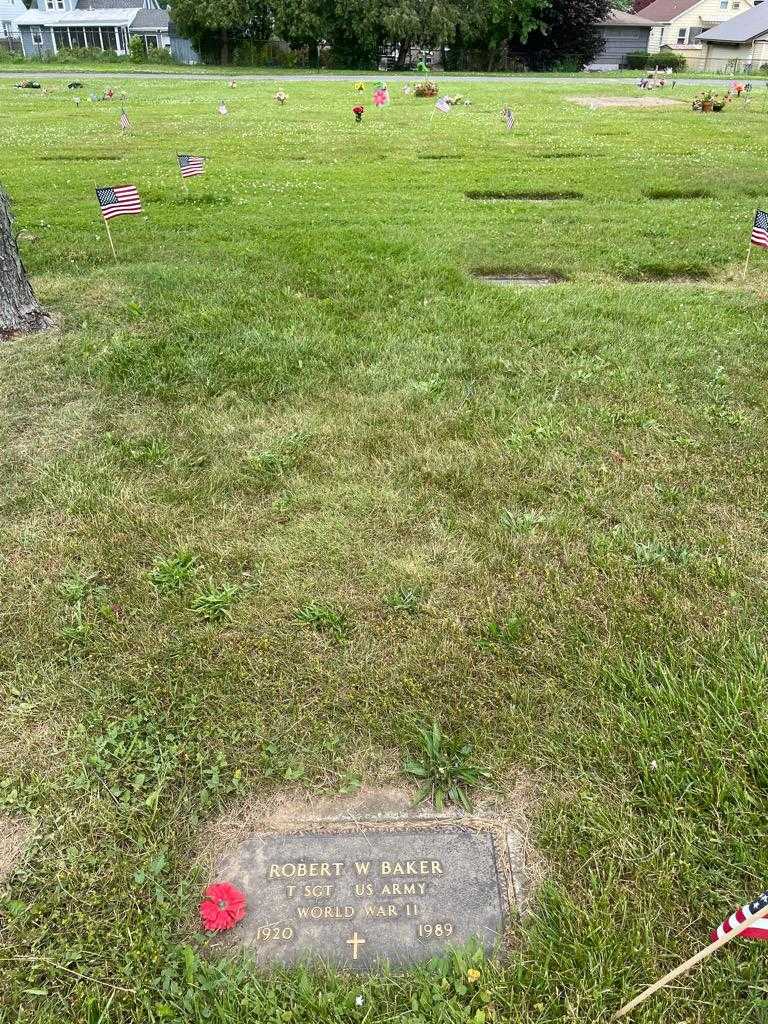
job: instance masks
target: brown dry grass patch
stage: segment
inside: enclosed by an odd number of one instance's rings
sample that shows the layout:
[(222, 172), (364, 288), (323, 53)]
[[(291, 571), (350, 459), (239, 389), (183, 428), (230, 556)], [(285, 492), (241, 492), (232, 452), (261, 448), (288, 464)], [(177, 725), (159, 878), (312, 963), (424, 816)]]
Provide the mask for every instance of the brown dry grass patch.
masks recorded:
[(22, 862), (31, 840), (34, 830), (32, 824), (24, 819), (0, 813), (0, 887), (7, 881)]

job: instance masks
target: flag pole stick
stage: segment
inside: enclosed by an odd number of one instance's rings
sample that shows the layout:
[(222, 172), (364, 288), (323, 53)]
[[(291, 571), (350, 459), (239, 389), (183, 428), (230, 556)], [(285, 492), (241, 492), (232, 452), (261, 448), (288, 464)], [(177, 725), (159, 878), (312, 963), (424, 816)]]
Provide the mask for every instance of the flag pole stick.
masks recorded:
[(626, 1015), (656, 992), (711, 955), (733, 939), (737, 937), (757, 921), (768, 916), (768, 903), (763, 907), (748, 917), (731, 931), (713, 942), (670, 972), (654, 984), (647, 988), (631, 1001), (621, 1008), (615, 1015), (613, 1019), (618, 1020)]
[(106, 230), (111, 248), (113, 256), (117, 263), (117, 258), (115, 249), (110, 229), (108, 220), (105, 220), (105, 224)]
[(746, 279), (748, 272), (749, 264), (753, 245), (750, 237), (750, 241), (747, 255), (744, 267), (743, 279)]

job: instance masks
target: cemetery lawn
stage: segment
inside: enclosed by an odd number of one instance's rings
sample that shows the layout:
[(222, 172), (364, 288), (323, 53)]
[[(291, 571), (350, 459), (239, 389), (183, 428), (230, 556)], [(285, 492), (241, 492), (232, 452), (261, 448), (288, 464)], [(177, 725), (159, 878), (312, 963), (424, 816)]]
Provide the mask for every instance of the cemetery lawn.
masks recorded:
[[(2, 181), (14, 200), (24, 259), (59, 328), (45, 335), (0, 342), (0, 618), (0, 1004), (2, 1021), (104, 1024), (191, 1021), (273, 1024), (607, 1020), (622, 1002), (706, 943), (710, 927), (766, 887), (767, 600), (766, 365), (768, 254), (755, 249), (748, 282), (740, 280), (754, 208), (766, 205), (764, 96), (708, 117), (677, 108), (589, 110), (568, 95), (637, 95), (632, 86), (462, 84), (473, 104), (432, 120), (432, 105), (394, 91), (391, 109), (374, 111), (367, 88), (363, 125), (352, 124), (352, 84), (289, 83), (286, 107), (274, 104), (275, 83), (119, 82), (134, 129), (118, 133), (119, 102), (75, 104), (62, 82), (49, 96), (0, 85)], [(252, 971), (245, 963), (210, 960), (197, 930), (196, 904), (206, 879), (194, 860), (220, 814), (250, 794), (347, 791), (403, 761), (417, 725), (433, 720), (468, 742), (502, 794), (524, 781), (544, 882), (504, 964), (456, 956), (396, 978)], [(638, 1021), (742, 1021), (766, 1003), (764, 950), (739, 941), (634, 1016)], [(94, 197), (95, 186), (137, 184), (146, 214), (111, 222), (119, 260), (113, 263)], [(552, 288), (499, 288), (472, 280), (471, 271), (559, 273), (567, 281)], [(465, 192), (582, 194), (564, 201), (473, 202)], [(176, 152), (208, 155), (208, 173), (181, 189)], [(520, 125), (508, 135), (498, 111), (510, 100)]]

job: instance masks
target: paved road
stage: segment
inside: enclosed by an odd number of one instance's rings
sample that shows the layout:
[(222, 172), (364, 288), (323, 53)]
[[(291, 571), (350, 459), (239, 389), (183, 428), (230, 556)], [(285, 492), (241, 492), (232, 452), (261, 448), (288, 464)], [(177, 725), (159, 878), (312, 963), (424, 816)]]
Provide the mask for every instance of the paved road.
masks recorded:
[[(10, 78), (18, 80), (23, 77), (65, 79), (105, 78), (113, 80), (117, 78), (162, 79), (193, 81), (229, 81), (233, 76), (228, 74), (184, 72), (172, 73), (158, 71), (122, 72), (118, 70), (104, 71), (36, 71), (32, 68), (20, 65), (18, 71), (0, 71), (0, 79)], [(451, 75), (442, 79), (447, 83), (453, 82), (476, 83), (495, 83), (507, 86), (522, 86), (532, 83), (562, 85), (634, 85), (636, 78), (612, 78), (595, 76), (563, 77), (548, 76), (460, 75)], [(236, 81), (329, 82), (348, 82), (354, 80), (371, 82), (380, 80), (383, 74), (341, 74), (323, 73), (287, 74), (276, 69), (274, 73), (242, 74), (234, 75)], [(676, 78), (677, 84), (714, 88), (725, 88), (732, 79), (708, 79)], [(407, 75), (388, 75), (390, 80), (407, 79)], [(436, 81), (440, 81), (440, 76), (434, 76)]]

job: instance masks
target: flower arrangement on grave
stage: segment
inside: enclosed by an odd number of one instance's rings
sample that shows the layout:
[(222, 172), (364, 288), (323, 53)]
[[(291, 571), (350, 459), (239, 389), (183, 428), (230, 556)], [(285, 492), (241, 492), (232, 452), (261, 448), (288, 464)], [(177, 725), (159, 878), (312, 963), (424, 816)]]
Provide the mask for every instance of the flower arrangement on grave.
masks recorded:
[(692, 110), (707, 113), (715, 111), (720, 112), (725, 109), (726, 105), (731, 102), (732, 98), (730, 93), (717, 94), (712, 90), (706, 90), (697, 95), (693, 102)]
[(217, 932), (231, 929), (236, 924), (245, 917), (246, 910), (246, 899), (245, 894), (235, 887), (228, 883), (214, 883), (206, 888), (203, 899), (199, 906), (199, 910), (204, 930)]
[(373, 94), (373, 102), (376, 107), (384, 107), (389, 101), (389, 95), (386, 86), (383, 88), (377, 88)]
[(437, 85), (434, 81), (427, 79), (426, 80), (416, 83), (413, 87), (414, 96), (430, 98), (437, 96), (439, 91)]
[(355, 83), (355, 91), (360, 92), (364, 92), (365, 88), (365, 84), (363, 81), (359, 81)]
[(357, 105), (352, 108), (356, 123), (361, 123), (363, 118), (364, 108), (362, 105)]
[(280, 105), (284, 105), (288, 98), (288, 95), (282, 90), (278, 90), (274, 96), (275, 101)]
[(32, 89), (36, 90), (42, 88), (38, 82), (31, 80), (23, 80), (16, 85), (16, 89)]

